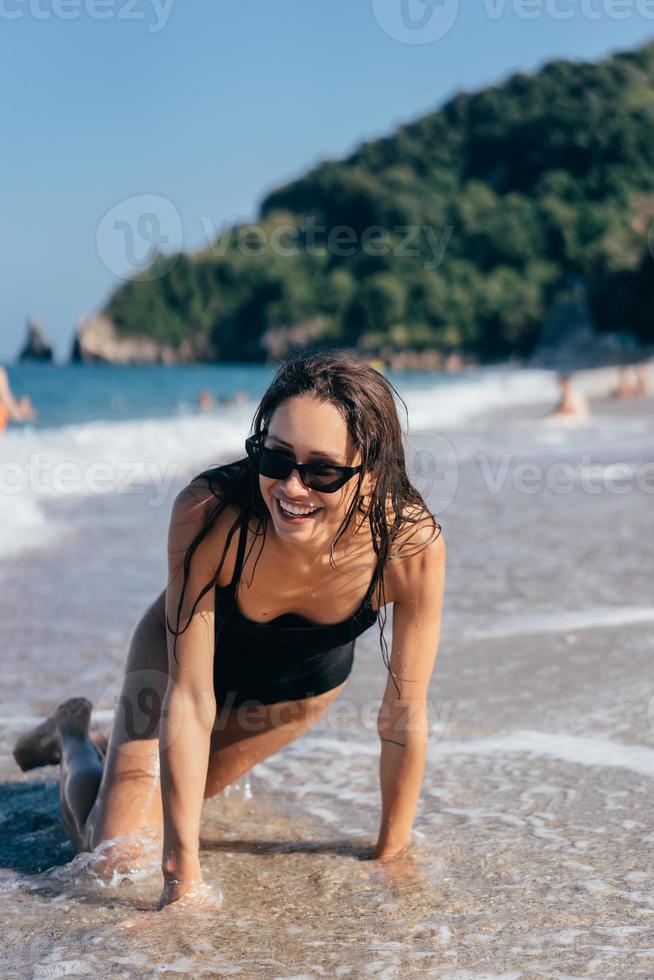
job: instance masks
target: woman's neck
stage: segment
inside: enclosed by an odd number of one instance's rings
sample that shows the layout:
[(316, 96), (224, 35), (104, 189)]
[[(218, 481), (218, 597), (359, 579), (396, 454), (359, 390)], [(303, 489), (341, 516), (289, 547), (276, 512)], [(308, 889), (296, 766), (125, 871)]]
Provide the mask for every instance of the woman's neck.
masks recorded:
[[(324, 540), (317, 542), (313, 540), (305, 541), (295, 541), (283, 538), (278, 534), (271, 519), (267, 521), (266, 536), (270, 535), (274, 547), (282, 561), (293, 562), (297, 571), (306, 572), (331, 565), (330, 558), (330, 545), (338, 529), (326, 533)], [(366, 551), (372, 548), (372, 539), (369, 522), (366, 518), (355, 515), (350, 523), (339, 537), (333, 550), (333, 560), (337, 561), (353, 551)]]

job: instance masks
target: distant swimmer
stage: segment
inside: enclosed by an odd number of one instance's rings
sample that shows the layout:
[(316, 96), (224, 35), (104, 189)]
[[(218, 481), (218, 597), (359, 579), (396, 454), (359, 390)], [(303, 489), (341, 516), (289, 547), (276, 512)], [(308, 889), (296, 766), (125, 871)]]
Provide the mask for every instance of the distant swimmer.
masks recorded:
[(233, 396), (225, 394), (220, 395), (218, 399), (218, 403), (224, 406), (242, 404), (248, 403), (249, 399), (248, 394), (243, 390), (237, 390)]
[(33, 421), (36, 417), (36, 412), (29, 397), (23, 396), (17, 400), (12, 394), (6, 369), (0, 365), (0, 432), (4, 431), (10, 421)]
[(590, 414), (586, 396), (581, 392), (572, 390), (570, 381), (571, 375), (567, 373), (559, 375), (560, 395), (560, 400), (556, 407), (546, 418), (587, 418)]
[(198, 396), (198, 402), (202, 411), (209, 411), (214, 405), (214, 400), (212, 394), (204, 387), (200, 389)]
[(638, 383), (634, 384), (629, 375), (629, 366), (623, 366), (619, 369), (617, 386), (611, 390), (610, 397), (617, 399), (624, 399), (637, 396), (638, 392)]

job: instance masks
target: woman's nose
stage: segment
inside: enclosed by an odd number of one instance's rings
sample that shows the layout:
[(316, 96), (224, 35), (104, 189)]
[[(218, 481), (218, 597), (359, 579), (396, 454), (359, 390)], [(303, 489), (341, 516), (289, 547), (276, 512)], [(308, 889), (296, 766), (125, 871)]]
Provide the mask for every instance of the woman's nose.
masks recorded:
[(289, 497), (299, 494), (301, 495), (305, 493), (307, 489), (304, 485), (296, 468), (294, 468), (287, 478), (281, 483), (286, 493), (287, 492)]

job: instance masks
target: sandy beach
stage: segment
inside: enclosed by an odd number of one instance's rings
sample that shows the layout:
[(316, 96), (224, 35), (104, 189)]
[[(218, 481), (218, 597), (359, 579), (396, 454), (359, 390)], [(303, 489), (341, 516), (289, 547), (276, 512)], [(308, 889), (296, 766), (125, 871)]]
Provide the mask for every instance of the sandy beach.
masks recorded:
[[(167, 504), (152, 508), (139, 495), (87, 499), (77, 529), (41, 554), (0, 563), (0, 588), (7, 603), (3, 622), (6, 704), (0, 735), (2, 842), (2, 974), (6, 977), (155, 977), (163, 973), (247, 977), (437, 977), (443, 980), (651, 977), (654, 972), (654, 885), (651, 798), (654, 775), (654, 691), (652, 684), (654, 481), (654, 397), (616, 401), (603, 394), (616, 369), (599, 369), (572, 379), (589, 395), (592, 416), (586, 424), (552, 424), (543, 420), (554, 401), (491, 409), (442, 434), (437, 415), (417, 441), (443, 463), (443, 481), (425, 495), (445, 505), (437, 513), (448, 542), (448, 566), (442, 638), (430, 694), (431, 742), (412, 846), (404, 862), (386, 869), (362, 859), (375, 837), (379, 813), (377, 711), (386, 678), (375, 626), (357, 642), (355, 668), (347, 687), (317, 727), (204, 806), (201, 858), (206, 878), (224, 893), (221, 911), (177, 917), (153, 912), (159, 888), (158, 853), (144, 871), (100, 887), (84, 854), (75, 858), (58, 819), (57, 766), (21, 774), (10, 755), (15, 736), (72, 694), (84, 694), (96, 704), (93, 724), (107, 728), (131, 628), (163, 582)], [(80, 502), (63, 499), (55, 504), (61, 518)]]

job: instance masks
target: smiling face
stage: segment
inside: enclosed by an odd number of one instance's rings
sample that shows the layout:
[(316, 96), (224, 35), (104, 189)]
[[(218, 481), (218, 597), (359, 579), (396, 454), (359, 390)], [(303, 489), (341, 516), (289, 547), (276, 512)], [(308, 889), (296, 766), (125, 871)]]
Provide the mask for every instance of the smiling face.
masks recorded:
[[(355, 466), (361, 463), (361, 454), (354, 446), (344, 418), (333, 404), (321, 402), (311, 395), (307, 394), (286, 400), (272, 414), (265, 443), (265, 447), (279, 449), (293, 456), (298, 463), (317, 462), (329, 462), (344, 466)], [(284, 481), (259, 475), (260, 491), (271, 515), (275, 533), (282, 541), (316, 544), (330, 541), (340, 526), (356, 494), (358, 473), (334, 493), (324, 493), (311, 489), (303, 484), (297, 471), (293, 471)], [(292, 509), (313, 510), (310, 517), (289, 518), (282, 509), (283, 503)], [(365, 473), (360, 493), (368, 493), (369, 478)]]

